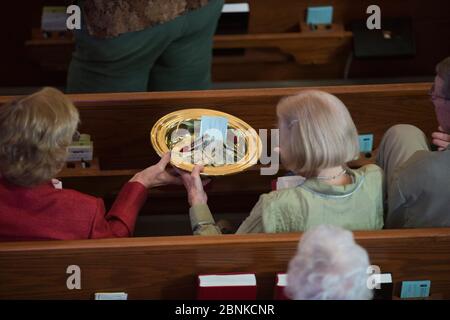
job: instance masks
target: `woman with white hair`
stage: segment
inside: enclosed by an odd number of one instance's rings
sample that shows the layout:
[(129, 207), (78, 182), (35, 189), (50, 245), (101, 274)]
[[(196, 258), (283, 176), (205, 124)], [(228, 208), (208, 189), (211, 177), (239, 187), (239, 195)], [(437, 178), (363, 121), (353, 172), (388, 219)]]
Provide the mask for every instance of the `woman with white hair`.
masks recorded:
[(287, 286), (285, 290), (286, 296), (294, 300), (371, 300), (374, 292), (367, 286), (368, 275), (367, 271), (370, 265), (368, 254), (362, 247), (355, 243), (352, 232), (334, 226), (323, 225), (314, 228), (304, 233), (298, 246), (297, 255), (290, 261), (287, 278)]
[[(277, 108), (281, 143), (280, 151), (281, 159), (285, 168), (305, 178), (303, 183), (293, 188), (285, 189), (262, 195), (247, 219), (240, 226), (236, 233), (274, 233), (302, 231), (324, 223), (340, 226), (352, 230), (366, 230), (381, 229), (383, 225), (383, 208), (382, 171), (377, 165), (368, 165), (356, 170), (349, 169), (345, 164), (359, 157), (359, 140), (357, 130), (345, 105), (336, 97), (323, 91), (307, 90), (299, 94), (282, 99)], [(190, 216), (194, 234), (216, 234), (220, 232), (207, 205), (207, 197), (200, 178), (201, 166), (196, 166), (192, 173), (182, 173), (182, 178), (188, 193), (189, 202), (191, 206)]]

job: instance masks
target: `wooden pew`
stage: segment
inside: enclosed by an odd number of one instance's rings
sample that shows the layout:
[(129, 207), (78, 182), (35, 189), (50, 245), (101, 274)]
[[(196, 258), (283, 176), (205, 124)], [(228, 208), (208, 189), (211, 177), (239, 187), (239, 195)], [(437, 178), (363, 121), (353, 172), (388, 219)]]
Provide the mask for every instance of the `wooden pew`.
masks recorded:
[[(286, 272), (288, 263), (295, 253), (300, 234), (266, 234), (258, 235), (201, 237), (197, 236), (71, 241), (4, 243), (0, 244), (0, 299), (93, 299), (95, 292), (127, 292), (129, 299), (195, 299), (196, 275), (235, 272), (248, 272), (255, 273), (257, 277), (259, 299), (272, 299), (276, 272)], [(431, 299), (450, 299), (450, 229), (411, 229), (409, 230), (392, 230), (355, 232), (356, 241), (368, 250), (372, 264), (380, 266), (382, 272), (392, 272), (394, 284), (394, 298), (398, 298), (402, 281), (431, 280)], [(66, 286), (66, 268), (72, 264), (81, 267), (81, 290), (68, 290)]]
[[(307, 88), (287, 88), (279, 89), (222, 90), (212, 91), (161, 93), (70, 95), (80, 111), (82, 121), (79, 131), (93, 135), (95, 157), (99, 158), (100, 170), (71, 171), (61, 174), (65, 187), (74, 189), (111, 200), (124, 182), (140, 169), (157, 162), (158, 158), (150, 143), (149, 133), (154, 123), (162, 116), (174, 111), (189, 108), (210, 108), (226, 112), (241, 118), (257, 129), (270, 129), (276, 127), (276, 104), (284, 96), (294, 94)], [(337, 95), (348, 107), (360, 133), (373, 133), (375, 137), (375, 145), (379, 144), (383, 134), (390, 126), (400, 123), (409, 123), (418, 126), (429, 136), (438, 126), (436, 121), (432, 104), (427, 93), (432, 84), (429, 83), (411, 84), (321, 87), (317, 88)], [(274, 176), (260, 176), (258, 167), (235, 176), (216, 177), (208, 190), (211, 208), (217, 213), (248, 213), (262, 193), (270, 191), (270, 182)], [(185, 191), (179, 188), (153, 190), (150, 194), (150, 200), (143, 212), (161, 214), (186, 212), (187, 206)], [(0, 97), (0, 105), (11, 99), (13, 97)], [(229, 201), (229, 194), (233, 194), (234, 201)]]
[[(372, 2), (368, 0), (361, 1), (347, 0), (284, 0), (281, 6), (279, 0), (227, 0), (226, 3), (241, 2), (248, 2), (250, 9), (247, 34), (238, 34), (216, 35), (214, 42), (215, 54), (213, 66), (213, 81), (263, 81), (343, 78), (351, 48), (353, 37), (350, 26), (353, 21), (367, 19), (366, 9)], [(417, 41), (417, 56), (409, 59), (390, 58), (353, 61), (349, 76), (358, 77), (391, 77), (428, 75), (434, 72), (434, 65), (448, 54), (450, 47), (444, 41), (436, 45), (437, 37), (446, 38), (450, 36), (449, 20), (450, 8), (449, 2), (444, 0), (432, 0), (425, 3), (419, 0), (398, 0), (396, 1), (378, 1), (378, 5), (382, 8), (383, 18), (391, 18), (408, 17), (412, 19)], [(39, 25), (40, 11), (44, 2), (40, 0), (27, 10), (34, 10), (28, 14), (34, 17), (32, 26), (28, 21), (29, 32), (33, 35), (24, 42), (29, 58), (47, 70), (66, 72), (74, 46), (73, 39), (64, 37), (45, 40), (36, 29)], [(341, 25), (344, 29), (338, 32), (301, 32), (300, 23), (306, 21), (306, 7), (316, 5), (334, 5), (334, 23)], [(65, 5), (65, 1), (59, 0), (54, 4)], [(229, 49), (224, 55), (223, 49)]]

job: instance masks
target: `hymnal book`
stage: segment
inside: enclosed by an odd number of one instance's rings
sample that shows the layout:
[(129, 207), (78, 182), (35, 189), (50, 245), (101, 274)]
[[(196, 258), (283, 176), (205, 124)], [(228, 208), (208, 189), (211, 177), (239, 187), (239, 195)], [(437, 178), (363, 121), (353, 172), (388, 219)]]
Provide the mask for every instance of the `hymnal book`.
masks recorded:
[(85, 134), (81, 134), (76, 140), (74, 140), (68, 148), (68, 155), (67, 162), (88, 161), (93, 161), (93, 143), (91, 140), (90, 135)]
[(213, 275), (198, 275), (198, 283), (197, 300), (256, 300), (257, 291), (256, 278), (255, 274), (217, 274)]
[(392, 274), (390, 273), (384, 273), (380, 274), (375, 274), (375, 280), (378, 285), (379, 283), (379, 288), (374, 289), (374, 300), (392, 300), (393, 296), (393, 283)]
[(285, 294), (284, 290), (285, 290), (287, 282), (287, 274), (282, 273), (278, 273), (280, 274), (277, 274), (275, 287), (274, 292), (274, 299), (277, 300), (289, 300)]
[[(224, 4), (222, 11), (222, 15), (220, 17), (216, 31), (216, 34), (244, 34), (248, 33), (248, 27), (250, 11), (250, 5), (245, 2), (240, 3), (228, 3)], [(224, 49), (227, 50), (235, 50), (233, 49)], [(221, 52), (224, 52), (222, 48)]]

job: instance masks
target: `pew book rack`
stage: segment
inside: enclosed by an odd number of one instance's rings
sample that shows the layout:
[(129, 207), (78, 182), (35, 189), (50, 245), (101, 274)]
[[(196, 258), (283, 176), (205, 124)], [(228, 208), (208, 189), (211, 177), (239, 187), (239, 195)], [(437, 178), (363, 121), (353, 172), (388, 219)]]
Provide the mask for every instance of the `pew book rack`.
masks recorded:
[[(288, 263), (295, 253), (301, 233), (282, 234), (228, 235), (206, 237), (194, 236), (62, 241), (7, 243), (0, 243), (0, 299), (93, 299), (96, 292), (126, 292), (129, 299), (195, 299), (197, 295), (197, 274), (255, 273), (257, 282), (257, 298), (271, 300), (276, 286), (276, 274), (286, 272)], [(368, 250), (371, 263), (380, 267), (382, 273), (391, 273), (393, 280), (393, 299), (399, 299), (402, 281), (414, 281), (427, 280), (431, 281), (430, 299), (450, 299), (450, 228), (437, 229), (425, 229), (362, 231), (355, 232), (355, 240)], [(75, 265), (81, 269), (81, 290), (68, 290), (66, 284), (68, 267)]]

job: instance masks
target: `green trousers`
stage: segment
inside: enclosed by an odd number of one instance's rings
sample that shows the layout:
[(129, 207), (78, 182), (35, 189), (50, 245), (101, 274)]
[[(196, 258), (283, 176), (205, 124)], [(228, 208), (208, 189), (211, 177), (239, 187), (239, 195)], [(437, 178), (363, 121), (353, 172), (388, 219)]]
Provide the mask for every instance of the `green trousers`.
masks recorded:
[(209, 89), (211, 82), (211, 71), (213, 38), (221, 12), (224, 0), (211, 0), (209, 4), (199, 9), (187, 13), (173, 20), (141, 31), (127, 33), (114, 38), (104, 39), (89, 36), (85, 26), (75, 33), (76, 46), (69, 69), (67, 85), (67, 93), (122, 92), (166, 91)]

